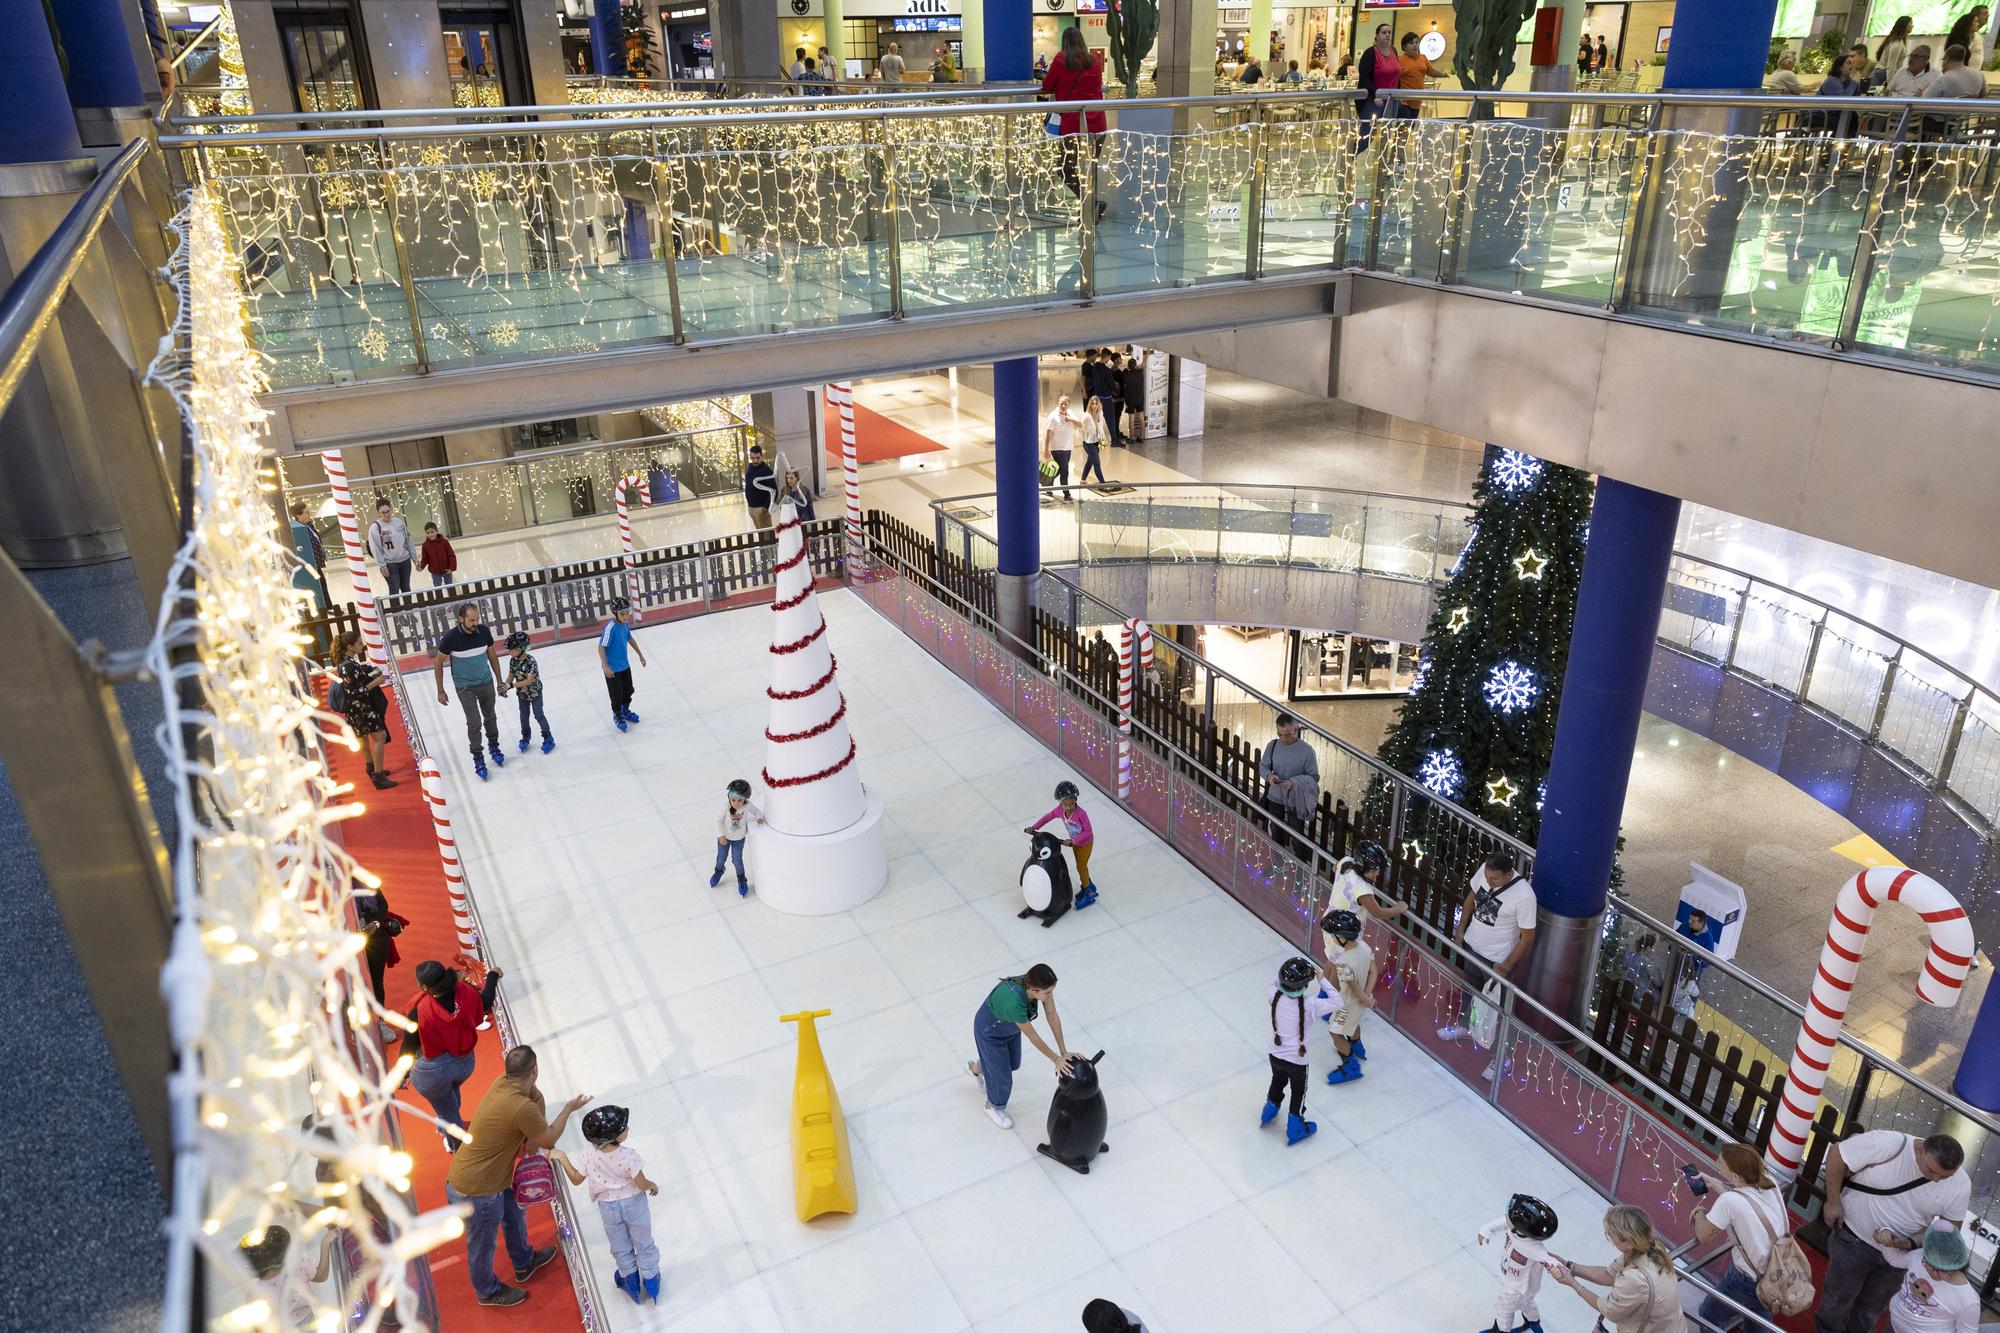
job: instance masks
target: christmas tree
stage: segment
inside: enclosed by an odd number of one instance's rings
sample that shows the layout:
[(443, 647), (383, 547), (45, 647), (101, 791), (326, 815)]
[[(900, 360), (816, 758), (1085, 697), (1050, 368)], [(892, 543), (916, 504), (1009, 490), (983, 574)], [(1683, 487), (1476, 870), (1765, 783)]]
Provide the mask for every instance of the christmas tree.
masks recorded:
[(645, 20), (642, 6), (634, 4), (621, 6), (620, 20), (623, 36), (625, 64), (624, 76), (640, 79), (658, 77), (658, 47), (652, 25)]
[(1450, 571), (1429, 624), (1417, 675), (1379, 754), (1384, 762), (1530, 845), (1536, 842), (1594, 495), (1590, 475), (1524, 454), (1489, 446), (1477, 485), (1469, 540)]

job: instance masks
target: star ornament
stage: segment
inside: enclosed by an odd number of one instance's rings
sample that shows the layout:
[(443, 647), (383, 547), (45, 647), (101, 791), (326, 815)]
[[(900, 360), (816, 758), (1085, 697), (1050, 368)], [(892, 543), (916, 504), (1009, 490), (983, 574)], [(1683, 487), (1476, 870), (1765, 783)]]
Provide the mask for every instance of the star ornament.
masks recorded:
[(1486, 799), (1488, 804), (1510, 808), (1520, 791), (1504, 774), (1486, 784)]
[(1415, 840), (1410, 840), (1403, 843), (1401, 849), (1405, 857), (1408, 858), (1413, 868), (1420, 866), (1425, 854), (1421, 844)]
[(1516, 570), (1517, 578), (1524, 580), (1540, 581), (1548, 563), (1548, 559), (1531, 548), (1511, 561)]
[(1461, 606), (1454, 609), (1450, 614), (1446, 627), (1449, 632), (1455, 635), (1461, 632), (1469, 626), (1472, 614), (1468, 606)]

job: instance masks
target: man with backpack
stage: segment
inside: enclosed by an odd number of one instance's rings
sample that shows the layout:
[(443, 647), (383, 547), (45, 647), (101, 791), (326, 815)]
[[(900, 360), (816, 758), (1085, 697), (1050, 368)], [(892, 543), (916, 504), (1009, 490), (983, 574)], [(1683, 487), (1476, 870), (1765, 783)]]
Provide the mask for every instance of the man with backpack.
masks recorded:
[(1823, 1218), (1828, 1227), (1827, 1268), (1815, 1321), (1815, 1333), (1871, 1333), (1903, 1282), (1908, 1252), (1921, 1249), (1932, 1226), (1962, 1227), (1970, 1199), (1970, 1181), (1963, 1169), (1964, 1147), (1950, 1135), (1939, 1133), (1922, 1138), (1889, 1129), (1858, 1134), (1830, 1148), (1826, 1161)]

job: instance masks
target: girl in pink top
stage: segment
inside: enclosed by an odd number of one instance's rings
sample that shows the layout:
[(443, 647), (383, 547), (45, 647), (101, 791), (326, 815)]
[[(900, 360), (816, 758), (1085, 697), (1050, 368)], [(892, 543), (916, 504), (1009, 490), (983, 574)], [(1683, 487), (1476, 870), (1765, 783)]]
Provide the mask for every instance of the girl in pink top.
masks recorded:
[(1068, 835), (1063, 842), (1072, 849), (1078, 885), (1074, 906), (1078, 911), (1089, 906), (1097, 899), (1097, 890), (1089, 875), (1089, 863), (1094, 840), (1090, 819), (1079, 805), (1079, 789), (1074, 782), (1066, 780), (1059, 783), (1055, 790), (1057, 806), (1023, 831), (1032, 834), (1054, 820), (1061, 819)]

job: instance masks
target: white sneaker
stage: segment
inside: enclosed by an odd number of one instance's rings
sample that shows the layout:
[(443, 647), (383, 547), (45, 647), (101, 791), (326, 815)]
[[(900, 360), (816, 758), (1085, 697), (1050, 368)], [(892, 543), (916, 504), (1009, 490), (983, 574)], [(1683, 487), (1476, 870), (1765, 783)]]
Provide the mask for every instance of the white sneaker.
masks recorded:
[(1437, 1029), (1437, 1036), (1443, 1041), (1458, 1041), (1470, 1035), (1468, 1029), (1453, 1023)]
[(975, 1081), (983, 1083), (983, 1077), (979, 1065), (976, 1061), (967, 1061), (965, 1066), (968, 1073)]
[(1002, 1109), (987, 1105), (983, 1108), (987, 1118), (1000, 1128), (1004, 1130), (1011, 1130), (1014, 1125), (1013, 1119)]

